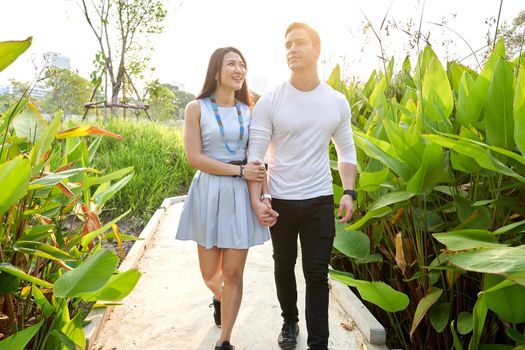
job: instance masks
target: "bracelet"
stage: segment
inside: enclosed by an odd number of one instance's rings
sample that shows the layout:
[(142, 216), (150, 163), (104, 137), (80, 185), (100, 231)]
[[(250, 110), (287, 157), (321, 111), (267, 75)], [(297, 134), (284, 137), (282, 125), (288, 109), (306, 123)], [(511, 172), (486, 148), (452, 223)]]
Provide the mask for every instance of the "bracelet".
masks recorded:
[(242, 180), (244, 177), (244, 165), (242, 164), (240, 164), (240, 174), (239, 176)]

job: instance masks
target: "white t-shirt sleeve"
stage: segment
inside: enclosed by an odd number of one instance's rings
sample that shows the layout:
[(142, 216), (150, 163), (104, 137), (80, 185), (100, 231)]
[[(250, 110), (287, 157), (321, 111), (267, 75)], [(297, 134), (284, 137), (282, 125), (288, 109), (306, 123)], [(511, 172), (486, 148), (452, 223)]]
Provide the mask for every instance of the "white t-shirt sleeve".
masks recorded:
[(271, 112), (271, 99), (266, 95), (261, 97), (254, 108), (250, 128), (250, 132), (248, 150), (248, 162), (259, 160), (258, 161), (263, 162), (270, 143), (273, 131)]
[(338, 157), (338, 162), (357, 164), (356, 151), (350, 121), (351, 116), (351, 112), (350, 107), (346, 99), (343, 99), (342, 104), (342, 119), (332, 136), (332, 139), (336, 148), (337, 153)]

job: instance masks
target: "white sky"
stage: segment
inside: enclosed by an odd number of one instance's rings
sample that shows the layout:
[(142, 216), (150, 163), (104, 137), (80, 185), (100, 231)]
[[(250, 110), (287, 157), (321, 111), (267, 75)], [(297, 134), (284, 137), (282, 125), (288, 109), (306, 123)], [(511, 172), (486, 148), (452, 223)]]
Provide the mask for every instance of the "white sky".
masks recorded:
[[(257, 0), (185, 0), (181, 7), (179, 1), (166, 0), (168, 12), (164, 32), (152, 39), (156, 49), (151, 61), (156, 71), (147, 73), (147, 78), (158, 78), (163, 82), (183, 83), (186, 90), (196, 94), (202, 85), (209, 57), (215, 48), (222, 46), (235, 46), (243, 52), (248, 62), (248, 81), (261, 78), (266, 79), (268, 89), (287, 78), (289, 74), (284, 57), (284, 32), (288, 24), (294, 21), (305, 21), (320, 32), (322, 44), (322, 53), (319, 65), (320, 78), (327, 78), (335, 63), (344, 63), (346, 77), (356, 76), (365, 79), (374, 68), (380, 67), (378, 43), (370, 33), (367, 40), (363, 33), (364, 19), (362, 11), (378, 29), (391, 3), (389, 18), (401, 22), (411, 18), (418, 23), (423, 1), (417, 0)], [(72, 66), (84, 77), (88, 77), (97, 48), (97, 42), (74, 0), (5, 0), (0, 3), (0, 40), (20, 40), (33, 35), (33, 43), (30, 49), (7, 69), (0, 73), (0, 84), (8, 83), (8, 79), (31, 80), (35, 74), (32, 61), (40, 62), (43, 54), (50, 51), (62, 53), (70, 57)], [(440, 57), (463, 57), (469, 54), (468, 46), (453, 33), (428, 23), (448, 20), (447, 25), (463, 36), (475, 50), (485, 45), (486, 20), (498, 14), (500, 0), (426, 0), (423, 22), (423, 32), (431, 31), (431, 40)], [(383, 36), (387, 54), (400, 56), (406, 49), (409, 37), (398, 30), (391, 30), (392, 37)], [(525, 6), (525, 2), (518, 0), (504, 0), (501, 19), (511, 21)], [(443, 38), (454, 39), (454, 44), (441, 44)], [(474, 60), (464, 62), (473, 66)]]

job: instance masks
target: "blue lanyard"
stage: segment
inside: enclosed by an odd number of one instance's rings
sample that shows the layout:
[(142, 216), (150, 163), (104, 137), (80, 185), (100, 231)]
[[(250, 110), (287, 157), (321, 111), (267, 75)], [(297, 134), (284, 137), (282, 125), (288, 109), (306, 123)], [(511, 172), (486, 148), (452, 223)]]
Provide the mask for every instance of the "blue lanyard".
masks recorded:
[(226, 148), (230, 154), (235, 155), (239, 149), (241, 145), (244, 133), (244, 123), (239, 102), (236, 100), (236, 107), (239, 124), (239, 138), (236, 149), (232, 150), (225, 139), (225, 133), (223, 124), (219, 113), (217, 103), (213, 94), (210, 98), (212, 106), (215, 116), (217, 122), (219, 126), (221, 136)]

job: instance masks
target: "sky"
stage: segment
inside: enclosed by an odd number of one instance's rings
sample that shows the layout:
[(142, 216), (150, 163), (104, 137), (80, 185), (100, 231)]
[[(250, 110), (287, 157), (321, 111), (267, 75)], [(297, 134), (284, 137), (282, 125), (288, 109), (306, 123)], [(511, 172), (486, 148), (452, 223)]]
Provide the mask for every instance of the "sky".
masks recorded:
[[(411, 22), (417, 27), (422, 12), (422, 33), (430, 33), (430, 40), (438, 56), (445, 59), (469, 56), (470, 49), (458, 35), (462, 36), (474, 50), (485, 46), (487, 30), (493, 35), (500, 0), (348, 0), (267, 0), (263, 1), (243, 0), (165, 0), (167, 15), (163, 32), (150, 38), (155, 49), (150, 60), (155, 71), (147, 70), (145, 80), (158, 79), (162, 82), (174, 83), (195, 94), (201, 89), (210, 55), (217, 47), (234, 46), (242, 51), (248, 63), (248, 83), (253, 82), (262, 94), (289, 77), (289, 71), (286, 65), (284, 47), (284, 33), (289, 23), (296, 21), (306, 22), (316, 29), (321, 37), (322, 45), (318, 68), (321, 79), (326, 79), (335, 65), (340, 64), (343, 68), (344, 77), (366, 79), (373, 70), (381, 67), (379, 42), (365, 24), (365, 15), (377, 31), (387, 13), (387, 21), (394, 21), (401, 25)], [(78, 5), (79, 0), (5, 0), (1, 2), (0, 40), (21, 40), (33, 35), (33, 44), (18, 60), (0, 74), (0, 84), (6, 84), (11, 78), (28, 81), (35, 76), (35, 67), (41, 66), (43, 54), (47, 52), (58, 52), (70, 57), (72, 67), (86, 78), (93, 69), (93, 60), (98, 48), (96, 39), (84, 18)], [(391, 25), (380, 33), (386, 55), (397, 57), (399, 64), (408, 50), (409, 36)], [(511, 21), (525, 5), (522, 0), (504, 0), (500, 20)], [(462, 62), (473, 67), (476, 61), (471, 58)], [(444, 23), (450, 30), (431, 23)]]

